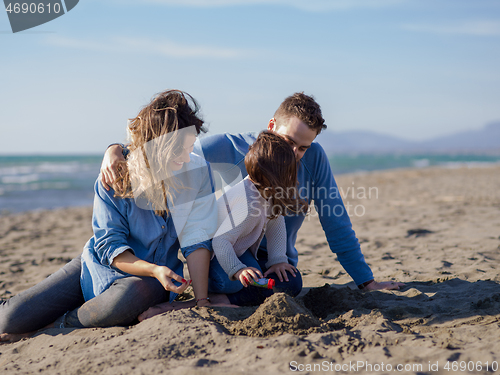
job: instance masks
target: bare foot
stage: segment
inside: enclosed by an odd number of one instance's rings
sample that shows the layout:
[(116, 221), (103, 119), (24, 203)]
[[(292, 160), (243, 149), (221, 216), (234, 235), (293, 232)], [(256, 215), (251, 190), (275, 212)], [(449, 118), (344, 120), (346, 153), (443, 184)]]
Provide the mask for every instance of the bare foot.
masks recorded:
[(6, 344), (16, 342), (24, 338), (29, 337), (30, 337), (36, 333), (38, 332), (36, 330), (32, 332), (21, 334), (12, 334), (6, 333), (0, 334), (0, 344)]
[(45, 329), (54, 328), (54, 323), (51, 323), (43, 328), (36, 331), (28, 332), (29, 333), (15, 334), (4, 333), (0, 334), (0, 345), (2, 344), (6, 344), (16, 342), (24, 338), (30, 337), (40, 332)]
[(226, 294), (209, 294), (210, 302), (212, 307), (239, 307), (239, 306), (231, 304)]
[(199, 301), (196, 305), (196, 307), (228, 307), (235, 308), (239, 307), (239, 306), (231, 304), (229, 300), (225, 294), (210, 294), (209, 299), (204, 299)]
[(203, 299), (196, 302), (196, 307), (210, 307), (211, 305), (210, 300), (208, 299)]
[(225, 294), (214, 294), (210, 293), (209, 295), (209, 299), (202, 299), (198, 301), (195, 305), (197, 307), (230, 307), (235, 308), (239, 307), (239, 306), (231, 304), (228, 298)]
[(165, 312), (174, 310), (174, 308), (171, 303), (166, 302), (166, 303), (159, 304), (149, 308), (149, 309), (145, 311), (138, 316), (138, 320), (141, 322), (152, 317), (160, 314)]
[(213, 303), (213, 302), (203, 307), (226, 307), (235, 308), (239, 308), (240, 306), (228, 303)]
[(141, 321), (145, 320), (157, 315), (170, 311), (178, 310), (188, 308), (195, 307), (197, 302), (193, 299), (186, 301), (174, 301), (171, 303), (167, 302), (153, 306), (138, 316), (138, 320)]
[[(196, 303), (195, 298), (187, 301), (175, 301), (171, 303), (167, 302), (153, 306), (138, 316), (139, 323), (152, 317), (169, 311), (180, 310), (180, 309), (196, 307)], [(240, 306), (231, 304), (229, 300), (225, 294), (209, 294), (210, 302), (205, 300), (200, 302), (206, 303), (204, 305), (199, 303), (197, 307), (229, 307), (236, 308)]]
[[(210, 293), (209, 296), (210, 300), (208, 301), (201, 301), (199, 302), (197, 306), (200, 307), (226, 307), (237, 308), (241, 306), (239, 306), (231, 304), (228, 298), (225, 294), (214, 294)], [(203, 302), (203, 304), (201, 303), (200, 302)]]

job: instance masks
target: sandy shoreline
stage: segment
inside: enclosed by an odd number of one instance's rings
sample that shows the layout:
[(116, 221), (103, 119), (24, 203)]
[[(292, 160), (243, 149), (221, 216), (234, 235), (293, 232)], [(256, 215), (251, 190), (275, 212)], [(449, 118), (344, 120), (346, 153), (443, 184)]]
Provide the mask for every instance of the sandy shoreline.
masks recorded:
[[(259, 308), (223, 309), (191, 309), (163, 314), (132, 327), (82, 330), (53, 329), (13, 344), (0, 345), (0, 371), (4, 374), (80, 374), (100, 372), (106, 374), (197, 373), (226, 374), (310, 372), (345, 373), (391, 373), (401, 368), (403, 373), (420, 374), (441, 374), (460, 373), (460, 365), (470, 366), (464, 373), (488, 373), (485, 367), (500, 366), (500, 272), (498, 266), (500, 247), (500, 167), (481, 168), (392, 170), (359, 175), (342, 175), (337, 178), (364, 254), (378, 280), (396, 280), (408, 283), (402, 290), (364, 293), (357, 290), (329, 249), (318, 219), (312, 214), (300, 230), (297, 245), (305, 289), (298, 299), (275, 295)], [(0, 216), (0, 297), (7, 298), (37, 283), (79, 253), (91, 234), (91, 208), (66, 209)], [(359, 360), (365, 367), (352, 367)]]

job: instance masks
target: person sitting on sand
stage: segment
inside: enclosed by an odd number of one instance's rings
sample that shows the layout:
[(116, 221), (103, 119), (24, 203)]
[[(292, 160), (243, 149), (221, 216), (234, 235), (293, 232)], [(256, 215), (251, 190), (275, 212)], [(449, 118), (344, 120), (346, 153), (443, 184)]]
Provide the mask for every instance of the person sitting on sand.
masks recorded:
[(74, 259), (57, 272), (33, 287), (3, 302), (0, 307), (0, 340), (7, 341), (53, 324), (57, 327), (102, 327), (132, 324), (143, 311), (161, 302), (171, 301), (191, 284), (182, 277), (183, 264), (178, 257), (179, 248), (187, 260), (197, 304), (201, 306), (211, 305), (207, 297), (209, 263), (211, 255), (211, 239), (217, 227), (216, 203), (209, 166), (204, 159), (192, 153), (194, 143), (198, 134), (204, 130), (202, 121), (197, 115), (198, 107), (192, 96), (177, 90), (169, 90), (159, 94), (130, 121), (127, 129), (130, 137), (128, 163), (121, 163), (114, 189), (106, 190), (100, 182), (96, 181), (92, 224), (94, 235), (86, 244), (81, 256)]
[[(360, 246), (341, 198), (327, 156), (321, 146), (313, 141), (320, 132), (326, 128), (319, 104), (310, 96), (300, 93), (295, 93), (283, 101), (268, 124), (267, 129), (279, 135), (292, 146), (298, 163), (298, 181), (300, 197), (309, 203), (313, 201), (331, 250), (360, 289), (366, 290), (389, 289), (398, 289), (405, 284), (397, 282), (377, 282), (361, 251)], [(225, 133), (202, 138), (195, 143), (195, 151), (203, 154), (206, 160), (222, 167), (216, 171), (222, 175), (232, 175), (237, 168), (243, 177), (247, 175), (244, 165), (244, 159), (249, 147), (257, 137), (257, 133), (247, 133), (233, 134)], [(298, 259), (298, 252), (295, 246), (298, 231), (306, 216), (302, 213), (292, 215), (288, 214), (285, 218), (287, 237), (287, 256), (290, 264), (297, 267)], [(123, 159), (121, 145), (111, 145), (106, 151), (101, 168), (102, 183), (107, 186), (116, 179), (116, 168)], [(275, 292), (286, 291), (293, 296), (298, 295), (302, 289), (302, 280), (299, 270), (282, 282), (275, 273), (268, 274), (275, 282)], [(254, 288), (246, 288), (238, 293), (247, 292), (247, 303), (260, 304), (265, 300), (264, 288), (260, 288), (260, 293), (254, 293)], [(257, 253), (260, 263), (265, 262), (267, 258), (267, 245), (265, 236)], [(230, 294), (225, 302), (238, 302)]]

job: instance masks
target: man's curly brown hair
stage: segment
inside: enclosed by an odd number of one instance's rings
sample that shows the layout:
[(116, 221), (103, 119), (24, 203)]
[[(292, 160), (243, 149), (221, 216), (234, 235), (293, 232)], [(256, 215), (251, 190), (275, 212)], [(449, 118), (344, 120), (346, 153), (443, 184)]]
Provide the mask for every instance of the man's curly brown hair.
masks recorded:
[(297, 92), (285, 99), (274, 114), (278, 128), (280, 126), (294, 116), (303, 122), (318, 134), (323, 130), (327, 128), (325, 121), (322, 116), (321, 109), (319, 105), (312, 96), (305, 95), (303, 92)]

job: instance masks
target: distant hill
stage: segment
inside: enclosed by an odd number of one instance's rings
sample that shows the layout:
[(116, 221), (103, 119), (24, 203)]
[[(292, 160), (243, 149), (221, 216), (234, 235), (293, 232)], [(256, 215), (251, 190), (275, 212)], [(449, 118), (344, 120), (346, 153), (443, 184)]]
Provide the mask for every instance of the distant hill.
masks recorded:
[(379, 133), (367, 131), (357, 131), (337, 132), (326, 130), (317, 137), (317, 141), (322, 145), (328, 155), (337, 154), (394, 153), (400, 153), (404, 154), (413, 153), (450, 153), (465, 154), (469, 153), (500, 154), (500, 121), (486, 125), (483, 129), (460, 132), (451, 135), (443, 136), (423, 141), (410, 141)]

